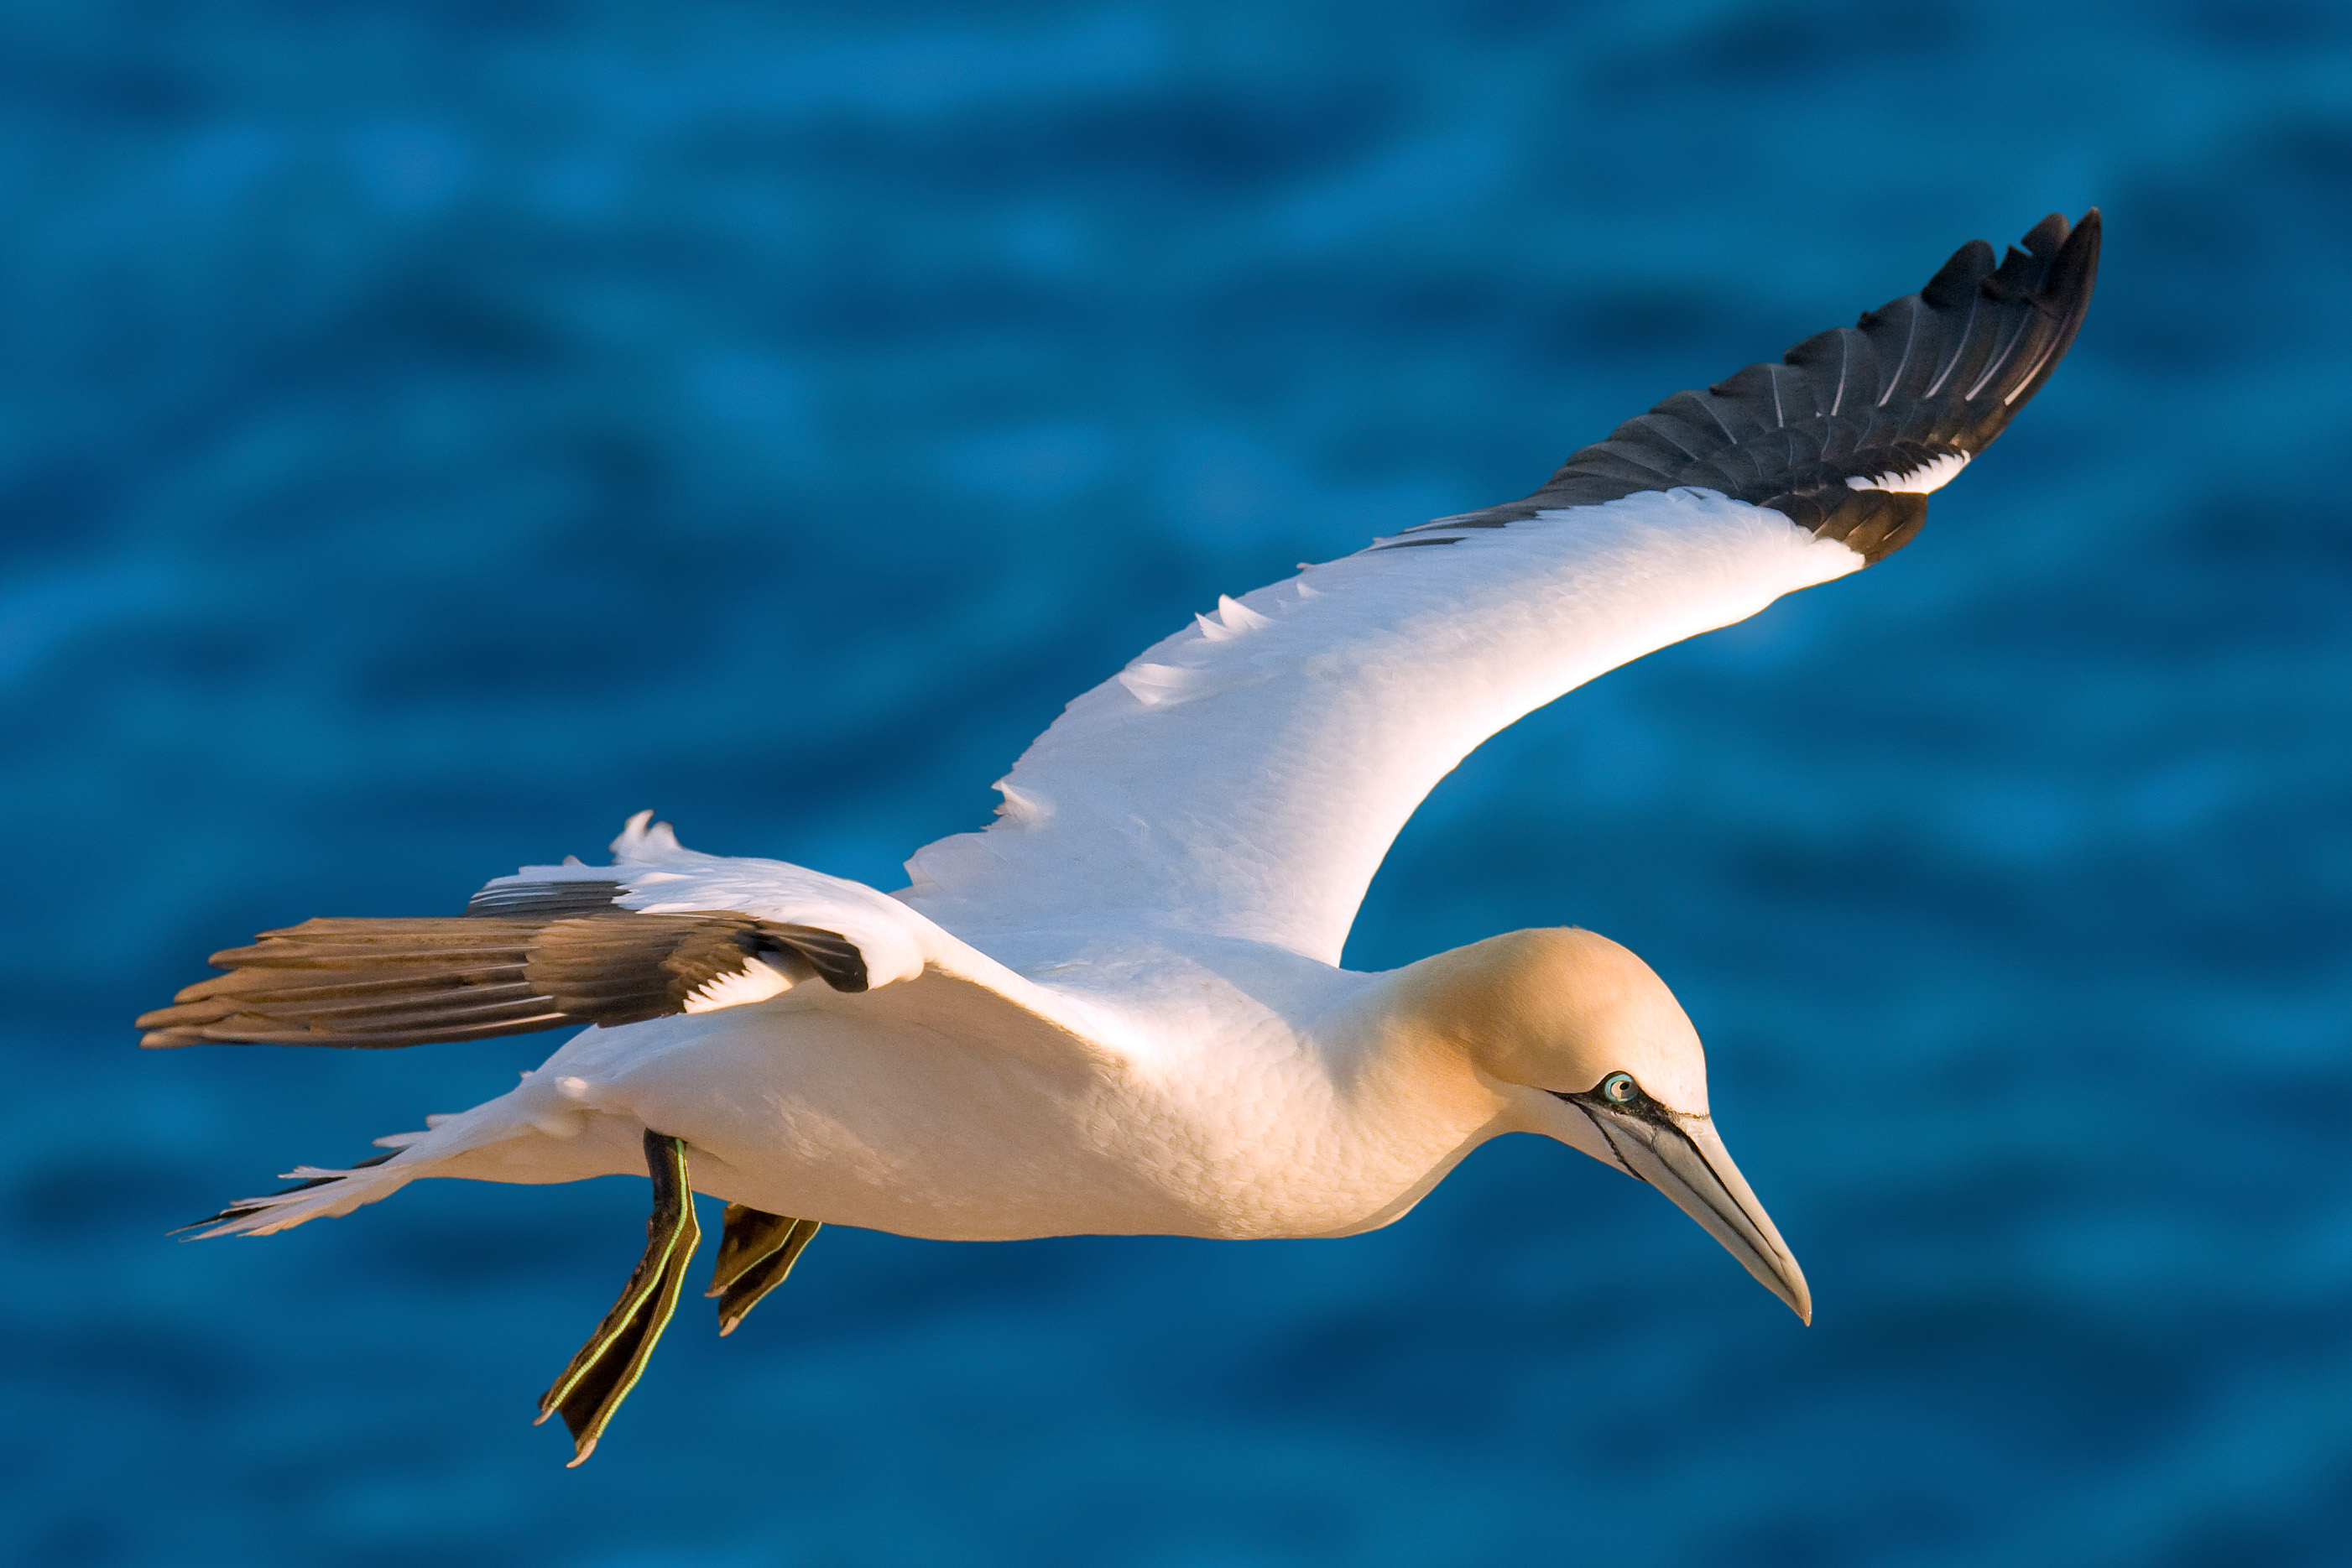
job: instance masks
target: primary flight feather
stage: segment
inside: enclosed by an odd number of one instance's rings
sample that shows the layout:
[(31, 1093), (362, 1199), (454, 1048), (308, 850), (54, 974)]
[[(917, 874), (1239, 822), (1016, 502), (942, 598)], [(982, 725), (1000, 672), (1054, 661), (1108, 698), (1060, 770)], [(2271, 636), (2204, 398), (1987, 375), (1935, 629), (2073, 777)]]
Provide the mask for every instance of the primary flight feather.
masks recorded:
[(1427, 522), (1206, 612), (1074, 701), (1003, 779), (997, 821), (917, 851), (895, 894), (780, 862), (698, 854), (640, 812), (597, 868), (572, 861), (494, 879), (456, 916), (312, 920), (213, 956), (219, 974), (138, 1020), (149, 1047), (217, 1041), (382, 1048), (588, 1025), (507, 1095), (380, 1143), (385, 1153), (215, 1215), (204, 1234), (264, 1234), (379, 1199), (421, 1176), (542, 1183), (645, 1169), (655, 1189), (648, 1247), (617, 1302), (542, 1399), (587, 1458), (667, 1324), (698, 1238), (692, 1193), (728, 1200), (711, 1294), (730, 1332), (829, 1222), (969, 1240), (1089, 1232), (1253, 1237), (1350, 1235), (1399, 1218), (1478, 1143), (1512, 1130), (1545, 1134), (1660, 1188), (1809, 1322), (1803, 1274), (1714, 1131), (1698, 1037), (1666, 987), (1630, 951), (1581, 929), (1515, 932), (1379, 975), (1336, 967), (1359, 903), (1395, 835), (1430, 788), (1488, 735), (1613, 666), (1885, 558), (1919, 530), (1929, 497), (1995, 438), (2065, 354), (2092, 296), (2101, 230), (2095, 208), (2074, 226), (2053, 214), (1998, 263), (1982, 241), (1962, 247), (1922, 289), (1703, 391), (1679, 392), (1578, 454), (1526, 499)]

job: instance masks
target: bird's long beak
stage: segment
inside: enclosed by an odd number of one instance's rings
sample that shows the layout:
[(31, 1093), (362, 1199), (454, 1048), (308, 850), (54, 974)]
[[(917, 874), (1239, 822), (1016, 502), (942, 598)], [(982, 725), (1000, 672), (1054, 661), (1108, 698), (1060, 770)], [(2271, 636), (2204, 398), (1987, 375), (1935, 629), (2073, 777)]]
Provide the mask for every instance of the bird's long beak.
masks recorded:
[(1810, 1292), (1801, 1271), (1773, 1223), (1730, 1158), (1708, 1116), (1682, 1116), (1658, 1107), (1644, 1116), (1580, 1097), (1577, 1099), (1627, 1170), (1653, 1185), (1714, 1236), (1756, 1279), (1780, 1298), (1809, 1325), (1811, 1319)]

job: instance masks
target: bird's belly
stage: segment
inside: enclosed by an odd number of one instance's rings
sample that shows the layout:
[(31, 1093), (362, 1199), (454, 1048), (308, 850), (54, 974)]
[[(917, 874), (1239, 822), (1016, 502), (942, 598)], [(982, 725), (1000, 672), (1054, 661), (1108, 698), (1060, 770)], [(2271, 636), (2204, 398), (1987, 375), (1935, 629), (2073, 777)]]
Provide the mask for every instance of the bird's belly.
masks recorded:
[(1172, 1098), (1132, 1077), (980, 1049), (919, 1030), (869, 1028), (836, 1015), (742, 1010), (736, 1017), (666, 1019), (580, 1038), (541, 1071), (567, 1080), (583, 1105), (688, 1139), (697, 1190), (773, 1213), (933, 1239), (982, 1240), (1087, 1233), (1262, 1237), (1340, 1234), (1396, 1218), (1465, 1146), (1461, 1133), (1432, 1128), (1427, 1139), (1356, 1138), (1325, 1114), (1284, 1115), (1257, 1098), (1239, 1119)]

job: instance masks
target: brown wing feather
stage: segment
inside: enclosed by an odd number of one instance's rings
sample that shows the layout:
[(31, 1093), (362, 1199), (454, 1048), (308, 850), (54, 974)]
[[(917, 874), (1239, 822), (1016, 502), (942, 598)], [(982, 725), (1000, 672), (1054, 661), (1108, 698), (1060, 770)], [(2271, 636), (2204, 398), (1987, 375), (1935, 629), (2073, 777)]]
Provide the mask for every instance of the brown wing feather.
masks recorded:
[(486, 916), (314, 920), (262, 934), (253, 945), (215, 953), (209, 962), (228, 972), (184, 988), (172, 1005), (138, 1019), (145, 1047), (173, 1047), (210, 1041), (380, 1048), (499, 1036), (583, 1024), (618, 1025), (682, 1012), (698, 989), (764, 966), (793, 981), (818, 977), (839, 991), (863, 991), (867, 978), (862, 954), (838, 934), (724, 911), (658, 915), (614, 911), (532, 917)]

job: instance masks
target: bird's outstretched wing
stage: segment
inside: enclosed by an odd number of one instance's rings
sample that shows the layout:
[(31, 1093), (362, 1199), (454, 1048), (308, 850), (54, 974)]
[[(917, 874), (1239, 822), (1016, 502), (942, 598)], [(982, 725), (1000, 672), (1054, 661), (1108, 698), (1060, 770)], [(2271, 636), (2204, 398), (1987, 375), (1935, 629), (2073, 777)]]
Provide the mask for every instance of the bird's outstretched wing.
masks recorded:
[(1782, 593), (1855, 570), (1901, 548), (1924, 521), (1927, 497), (1990, 442), (2048, 377), (2073, 340), (2092, 294), (2101, 231), (2095, 208), (2073, 228), (2053, 214), (1999, 264), (1981, 240), (1962, 247), (1923, 288), (1706, 390), (1677, 393), (1572, 457), (1525, 500), (1435, 520), (1240, 599), (1230, 599), (1072, 703), (998, 786), (1005, 799), (989, 830), (938, 841), (912, 857), (907, 901), (949, 928), (1008, 955), (1024, 951), (1021, 934), (1171, 930), (1262, 942), (1336, 964), (1359, 903), (1394, 836), (1428, 790), (1485, 737), (1588, 679), (1650, 651), (1753, 614)]
[(769, 1002), (794, 993), (791, 1006), (818, 1006), (884, 993), (872, 1016), (914, 1021), (962, 1017), (966, 1034), (1015, 1041), (1033, 1053), (1084, 1054), (1084, 1040), (1115, 1036), (1118, 1028), (1082, 1003), (1048, 994), (942, 930), (908, 906), (864, 885), (776, 861), (713, 856), (681, 848), (669, 828), (641, 811), (614, 843), (614, 864), (531, 866), (485, 885), (459, 915), (311, 919), (211, 956), (220, 973), (181, 990), (172, 1006), (142, 1016), (142, 1044), (159, 1049), (214, 1041), (379, 1049), (488, 1038), (588, 1024), (608, 1027)]

